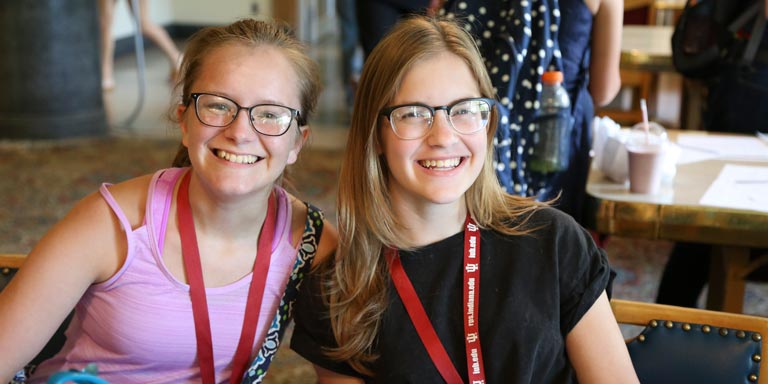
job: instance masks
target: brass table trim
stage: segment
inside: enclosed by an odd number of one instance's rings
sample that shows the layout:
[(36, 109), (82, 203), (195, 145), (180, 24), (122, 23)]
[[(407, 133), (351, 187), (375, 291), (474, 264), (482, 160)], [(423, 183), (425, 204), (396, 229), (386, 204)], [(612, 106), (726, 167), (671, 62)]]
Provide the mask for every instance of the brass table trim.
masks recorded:
[(721, 245), (733, 245), (734, 239), (739, 239), (739, 246), (762, 248), (768, 248), (768, 215), (750, 211), (733, 210), (716, 207), (677, 206), (662, 204), (607, 200), (589, 195), (588, 208), (587, 212), (595, 212), (594, 217), (589, 217), (587, 222), (589, 226), (604, 234), (653, 239), (694, 242)]

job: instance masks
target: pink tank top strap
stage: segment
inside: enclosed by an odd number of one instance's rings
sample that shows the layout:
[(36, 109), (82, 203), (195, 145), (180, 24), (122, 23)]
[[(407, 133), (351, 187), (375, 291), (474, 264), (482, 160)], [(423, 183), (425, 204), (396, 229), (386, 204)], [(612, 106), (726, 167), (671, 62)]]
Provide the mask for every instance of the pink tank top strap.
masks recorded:
[(120, 222), (122, 227), (127, 234), (131, 234), (132, 228), (127, 218), (122, 210), (109, 191), (108, 187), (112, 185), (111, 183), (103, 183), (100, 187), (99, 191), (102, 196), (117, 217)]
[(155, 239), (154, 243), (157, 244), (158, 255), (163, 248), (168, 216), (172, 201), (174, 188), (178, 179), (188, 168), (168, 168), (155, 173), (150, 183), (145, 216), (145, 222), (150, 236)]

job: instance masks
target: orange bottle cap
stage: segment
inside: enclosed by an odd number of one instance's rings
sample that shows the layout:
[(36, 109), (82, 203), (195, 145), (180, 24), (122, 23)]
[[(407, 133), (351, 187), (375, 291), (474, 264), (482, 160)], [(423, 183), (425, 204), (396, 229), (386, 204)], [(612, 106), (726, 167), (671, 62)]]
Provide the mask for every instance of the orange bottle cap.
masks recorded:
[(563, 81), (563, 73), (560, 71), (548, 71), (543, 73), (542, 78), (542, 82), (548, 84), (562, 83)]

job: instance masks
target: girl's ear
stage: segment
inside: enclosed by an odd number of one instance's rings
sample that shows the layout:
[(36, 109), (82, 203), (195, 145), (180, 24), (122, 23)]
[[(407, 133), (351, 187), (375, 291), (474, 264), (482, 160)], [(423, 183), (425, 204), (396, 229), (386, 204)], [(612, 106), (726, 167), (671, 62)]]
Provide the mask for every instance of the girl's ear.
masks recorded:
[(302, 148), (308, 138), (310, 132), (310, 128), (307, 124), (307, 126), (299, 127), (300, 132), (297, 136), (293, 147), (290, 151), (288, 156), (286, 164), (291, 164), (295, 163)]
[(179, 121), (179, 125), (182, 133), (182, 143), (184, 146), (188, 146), (187, 139), (188, 141), (188, 128), (184, 119), (184, 114), (187, 109), (186, 105), (179, 104), (177, 107), (176, 112), (177, 121)]

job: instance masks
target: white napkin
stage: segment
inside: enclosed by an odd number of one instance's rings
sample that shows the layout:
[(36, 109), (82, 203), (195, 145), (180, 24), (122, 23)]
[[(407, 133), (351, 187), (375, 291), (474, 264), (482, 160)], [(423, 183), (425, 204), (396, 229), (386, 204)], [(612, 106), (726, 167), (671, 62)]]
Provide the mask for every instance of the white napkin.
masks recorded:
[(628, 157), (625, 145), (628, 134), (628, 130), (622, 130), (620, 126), (608, 117), (595, 117), (593, 121), (593, 147), (594, 155), (593, 164), (605, 175), (612, 180), (621, 183), (625, 182), (628, 178)]

